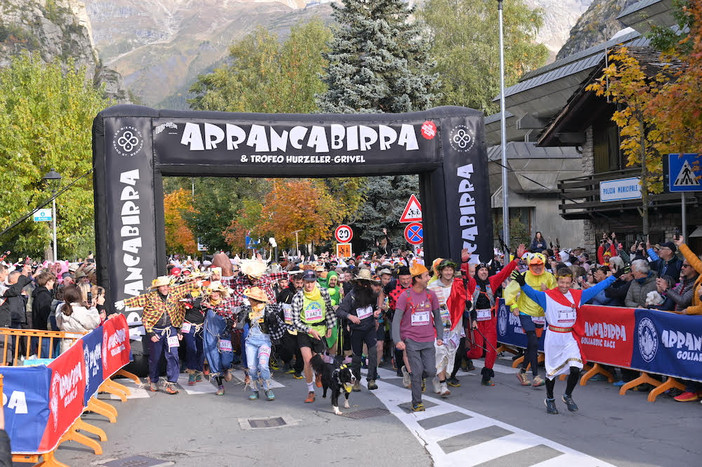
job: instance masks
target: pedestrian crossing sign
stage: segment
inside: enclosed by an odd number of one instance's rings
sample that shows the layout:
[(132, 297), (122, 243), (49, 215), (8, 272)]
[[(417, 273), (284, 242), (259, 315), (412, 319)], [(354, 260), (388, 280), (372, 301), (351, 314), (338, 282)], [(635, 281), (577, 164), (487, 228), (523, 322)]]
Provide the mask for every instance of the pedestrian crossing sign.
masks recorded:
[(675, 153), (677, 154), (669, 154), (668, 163), (668, 168), (669, 192), (681, 192), (702, 191), (702, 162), (700, 159), (700, 154), (691, 154), (687, 153), (683, 154)]

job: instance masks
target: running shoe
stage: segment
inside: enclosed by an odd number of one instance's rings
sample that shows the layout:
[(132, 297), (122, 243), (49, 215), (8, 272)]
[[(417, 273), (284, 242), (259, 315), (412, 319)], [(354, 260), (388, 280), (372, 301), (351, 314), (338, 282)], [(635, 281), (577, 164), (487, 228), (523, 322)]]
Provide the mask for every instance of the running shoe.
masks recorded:
[(461, 385), (460, 381), (454, 376), (453, 376), (449, 378), (448, 377), (447, 382), (448, 386), (453, 387), (460, 387)]
[(543, 386), (545, 384), (545, 380), (538, 375), (536, 376), (535, 376), (532, 383), (532, 387), (536, 388), (537, 387)]
[(164, 386), (163, 391), (169, 395), (173, 395), (178, 394), (179, 391), (175, 388), (174, 384), (170, 382), (167, 382)]
[(356, 381), (353, 386), (352, 389), (353, 392), (360, 392), (361, 390), (361, 386), (360, 381), (356, 380)]
[(411, 373), (408, 372), (405, 366), (402, 366), (401, 370), (402, 374), (402, 377), (403, 385), (406, 389), (411, 387)]
[(197, 371), (195, 375), (195, 379), (196, 383), (198, 382), (202, 382), (203, 378), (203, 373), (199, 371)]
[(311, 403), (315, 402), (315, 394), (313, 391), (309, 391), (311, 392), (308, 392), (308, 395), (304, 402), (307, 403)]
[(149, 390), (152, 392), (158, 392), (158, 387), (157, 383), (151, 382), (150, 382), (149, 386)]
[(686, 402), (695, 401), (699, 399), (698, 393), (694, 392), (687, 391), (675, 397), (674, 396), (674, 400), (681, 402)]
[(275, 396), (272, 390), (270, 389), (268, 389), (265, 393), (267, 401), (271, 401), (275, 400)]
[(526, 373), (526, 372), (519, 371), (516, 375), (522, 386), (527, 386), (531, 385), (531, 383)]
[(555, 400), (553, 399), (548, 399), (548, 398), (544, 400), (544, 402), (546, 406), (546, 410), (548, 414), (557, 414), (559, 413), (557, 408), (556, 407)]
[(258, 400), (259, 398), (259, 392), (257, 391), (253, 391), (249, 396), (249, 400)]
[(217, 390), (215, 394), (215, 395), (219, 396), (223, 396), (225, 392), (223, 385), (219, 385)]
[(375, 380), (369, 380), (367, 384), (367, 385), (368, 390), (374, 390), (378, 389), (378, 385), (376, 384)]
[(294, 368), (291, 367), (289, 368), (284, 372), (287, 374), (295, 374), (295, 372)]
[(196, 383), (196, 376), (194, 373), (190, 373), (188, 377), (188, 385), (191, 386), (195, 385)]
[(295, 372), (293, 375), (293, 378), (296, 379), (302, 379), (305, 377), (300, 373)]
[(482, 379), (481, 381), (481, 385), (486, 386), (495, 386), (495, 384), (492, 380), (488, 379), (489, 380)]
[(412, 412), (424, 412), (425, 410), (423, 403), (419, 403), (417, 404), (412, 406)]
[(622, 380), (620, 380), (613, 383), (613, 386), (618, 387), (622, 387), (626, 382)]
[(564, 394), (562, 397), (563, 402), (565, 403), (567, 407), (570, 412), (574, 412), (578, 411), (578, 407), (570, 395)]
[(316, 376), (315, 374), (315, 381), (316, 387), (320, 388), (323, 386), (322, 381), (322, 376), (321, 374), (317, 374)]

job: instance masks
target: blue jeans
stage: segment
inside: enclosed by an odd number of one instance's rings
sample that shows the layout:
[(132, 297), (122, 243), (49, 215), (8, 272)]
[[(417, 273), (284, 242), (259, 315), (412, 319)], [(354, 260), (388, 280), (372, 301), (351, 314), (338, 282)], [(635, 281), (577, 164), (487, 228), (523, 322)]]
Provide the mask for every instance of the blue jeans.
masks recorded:
[(213, 376), (219, 375), (229, 369), (233, 360), (233, 351), (220, 351), (219, 344), (219, 340), (231, 340), (231, 332), (227, 331), (226, 320), (209, 309), (205, 319), (203, 336), (204, 352), (210, 367)]
[(193, 325), (188, 333), (183, 333), (183, 342), (185, 343), (186, 357), (186, 369), (191, 370), (203, 371), (204, 354), (203, 343), (203, 329), (201, 326), (197, 332), (196, 329), (196, 325)]
[(269, 389), (268, 382), (271, 377), (269, 365), (271, 350), (271, 343), (269, 335), (262, 333), (258, 327), (250, 327), (245, 343), (245, 350), (249, 372), (252, 381), (256, 381), (260, 377), (263, 382), (263, 390)]
[(167, 340), (169, 336), (177, 336), (177, 329), (171, 325), (170, 327), (163, 329), (154, 328), (153, 331), (159, 338), (158, 342), (154, 342), (149, 339), (150, 344), (149, 365), (149, 371), (150, 381), (154, 383), (158, 382), (159, 374), (159, 363), (162, 353), (165, 357), (167, 366), (167, 381), (175, 383), (178, 379), (180, 368), (178, 351), (178, 347), (169, 347)]

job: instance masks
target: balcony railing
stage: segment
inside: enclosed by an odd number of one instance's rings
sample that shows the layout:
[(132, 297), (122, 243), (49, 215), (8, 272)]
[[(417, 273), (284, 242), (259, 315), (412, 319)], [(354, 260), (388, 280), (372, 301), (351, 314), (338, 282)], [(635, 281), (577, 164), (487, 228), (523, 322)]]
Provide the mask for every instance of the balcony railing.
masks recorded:
[[(606, 172), (563, 180), (558, 183), (560, 202), (559, 208), (561, 217), (565, 219), (589, 219), (595, 217), (597, 212), (627, 211), (635, 210), (641, 206), (641, 199), (603, 202), (600, 199), (600, 182), (640, 176), (640, 168), (631, 168), (616, 171)], [(681, 205), (681, 193), (662, 193), (649, 196), (649, 208), (673, 207)], [(702, 201), (702, 196), (695, 193), (688, 193), (685, 205), (695, 205)]]

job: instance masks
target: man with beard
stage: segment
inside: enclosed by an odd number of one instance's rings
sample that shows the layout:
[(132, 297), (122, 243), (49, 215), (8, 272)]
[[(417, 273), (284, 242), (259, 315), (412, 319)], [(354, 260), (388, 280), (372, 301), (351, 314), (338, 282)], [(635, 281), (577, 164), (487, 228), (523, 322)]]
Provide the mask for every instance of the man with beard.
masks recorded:
[(351, 346), (353, 354), (351, 368), (356, 378), (353, 391), (360, 392), (361, 366), (364, 342), (368, 349), (368, 362), (367, 385), (369, 390), (374, 390), (378, 388), (376, 383), (377, 375), (377, 365), (376, 332), (375, 319), (379, 317), (380, 313), (378, 306), (378, 298), (371, 286), (379, 282), (372, 280), (370, 270), (365, 268), (360, 270), (355, 279), (355, 284), (349, 294), (343, 299), (341, 305), (336, 309), (337, 317), (349, 320)]

